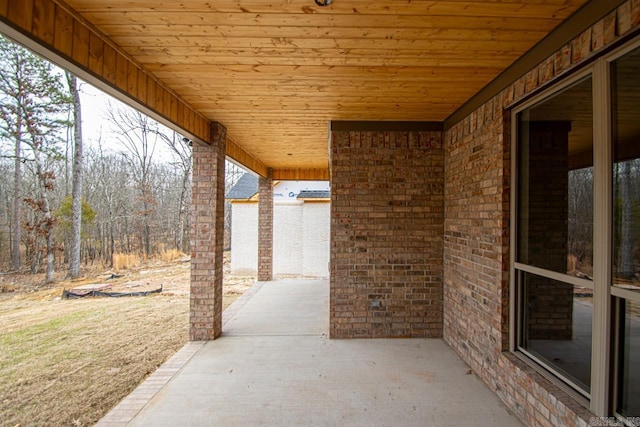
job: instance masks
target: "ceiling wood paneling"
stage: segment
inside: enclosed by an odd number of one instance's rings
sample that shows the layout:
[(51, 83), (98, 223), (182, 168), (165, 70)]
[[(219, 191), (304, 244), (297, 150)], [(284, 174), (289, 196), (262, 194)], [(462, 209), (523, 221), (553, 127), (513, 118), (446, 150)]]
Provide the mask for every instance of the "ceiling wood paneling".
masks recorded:
[(328, 122), (332, 120), (397, 120), (442, 121), (583, 4), (586, 0), (486, 0), (478, 1), (336, 0), (327, 8), (317, 7), (313, 0), (218, 0), (214, 1), (66, 0), (67, 4), (200, 113), (225, 125), (233, 142), (271, 169), (327, 169)]

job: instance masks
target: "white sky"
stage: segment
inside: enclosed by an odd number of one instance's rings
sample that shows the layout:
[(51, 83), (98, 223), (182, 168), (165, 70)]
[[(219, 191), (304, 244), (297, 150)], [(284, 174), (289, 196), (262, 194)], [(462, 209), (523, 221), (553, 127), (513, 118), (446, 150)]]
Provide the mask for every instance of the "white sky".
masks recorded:
[[(108, 151), (119, 152), (124, 149), (117, 141), (111, 131), (112, 126), (107, 118), (108, 102), (115, 106), (126, 106), (123, 103), (98, 89), (86, 82), (79, 80), (81, 92), (81, 98), (83, 134), (83, 138), (86, 148), (92, 148), (97, 147), (102, 134), (102, 138), (103, 150)], [(163, 144), (159, 142), (154, 155), (159, 160), (169, 159), (171, 154), (170, 150)]]
[[(86, 143), (95, 145), (99, 137), (101, 130), (105, 136), (108, 131), (109, 125), (104, 118), (107, 104), (107, 101), (110, 97), (86, 82), (81, 82), (81, 97), (83, 129), (83, 136)], [(112, 97), (112, 102), (117, 102)]]

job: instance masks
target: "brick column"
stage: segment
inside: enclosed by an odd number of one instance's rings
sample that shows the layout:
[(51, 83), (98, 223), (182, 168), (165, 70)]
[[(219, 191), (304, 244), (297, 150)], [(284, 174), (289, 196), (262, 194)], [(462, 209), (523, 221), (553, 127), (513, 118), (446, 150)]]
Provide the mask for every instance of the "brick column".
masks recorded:
[(193, 172), (192, 195), (191, 271), (190, 288), (190, 340), (194, 341), (215, 339), (220, 335), (222, 326), (222, 297), (224, 214), (225, 150), (226, 128), (218, 123), (213, 123), (211, 129), (211, 145), (193, 143)]
[(259, 225), (258, 246), (258, 281), (270, 281), (273, 277), (273, 183), (271, 178), (265, 178), (259, 177), (259, 208), (258, 221)]

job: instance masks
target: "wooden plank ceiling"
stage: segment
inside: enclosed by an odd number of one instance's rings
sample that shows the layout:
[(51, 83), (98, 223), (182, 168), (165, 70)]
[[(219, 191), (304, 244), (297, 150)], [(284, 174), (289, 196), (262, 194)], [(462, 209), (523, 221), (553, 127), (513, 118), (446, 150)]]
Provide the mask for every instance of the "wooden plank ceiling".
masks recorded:
[(202, 114), (225, 125), (232, 140), (272, 169), (305, 168), (327, 169), (328, 122), (332, 120), (397, 120), (442, 121), (498, 74), (582, 5), (586, 0), (443, 0), (335, 0), (330, 7), (319, 7), (311, 0), (194, 0), (172, 1), (127, 0), (65, 0), (67, 4)]

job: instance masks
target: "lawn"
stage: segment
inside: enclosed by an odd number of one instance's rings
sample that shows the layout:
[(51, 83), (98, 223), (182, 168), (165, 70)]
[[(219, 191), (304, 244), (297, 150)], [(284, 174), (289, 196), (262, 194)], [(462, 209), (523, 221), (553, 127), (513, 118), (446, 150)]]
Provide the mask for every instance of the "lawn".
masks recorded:
[[(174, 291), (144, 297), (60, 299), (61, 288), (47, 289), (37, 292), (9, 296), (5, 293), (0, 300), (0, 426), (61, 425), (85, 426), (94, 424), (144, 379), (186, 343), (188, 339), (188, 270), (181, 266), (178, 272), (163, 267), (155, 277), (146, 270), (145, 282), (170, 281)], [(251, 284), (247, 283), (240, 286), (236, 285), (225, 289), (225, 307)], [(187, 292), (178, 290), (186, 287)]]

